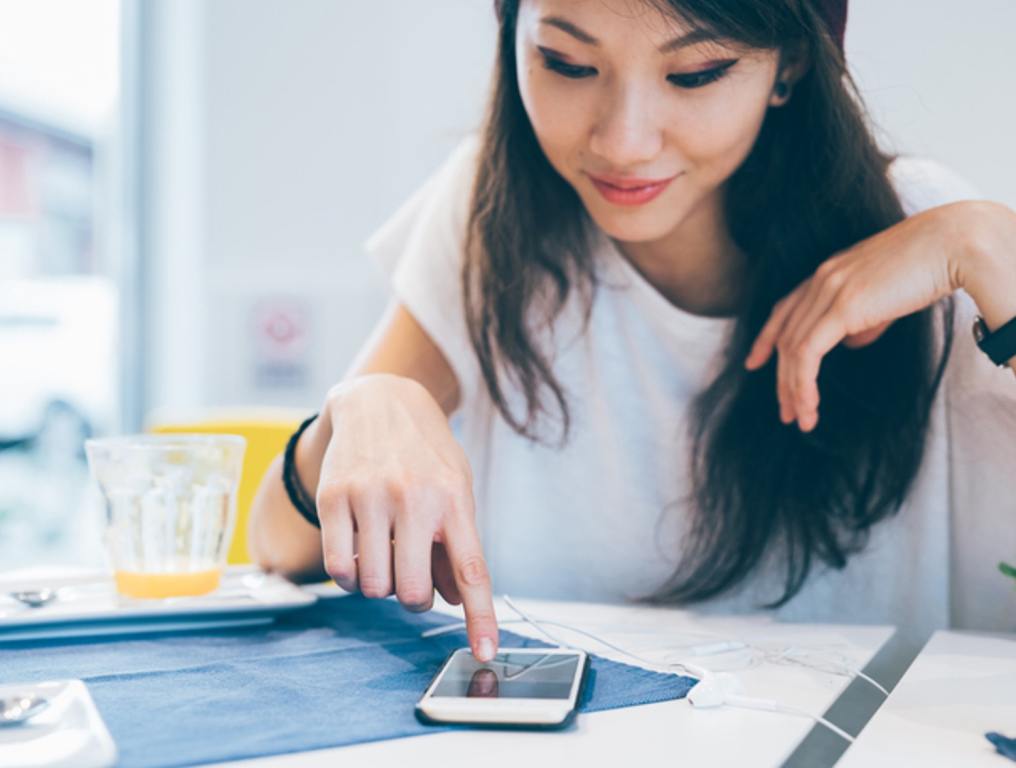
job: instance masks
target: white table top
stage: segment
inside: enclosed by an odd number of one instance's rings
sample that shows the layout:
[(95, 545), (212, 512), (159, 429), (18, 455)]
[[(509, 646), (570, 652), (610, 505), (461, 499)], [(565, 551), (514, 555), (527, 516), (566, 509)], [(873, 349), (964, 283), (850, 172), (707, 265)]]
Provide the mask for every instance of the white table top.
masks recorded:
[[(717, 766), (772, 766), (782, 764), (814, 726), (812, 719), (787, 714), (730, 708), (696, 710), (683, 700), (580, 715), (572, 728), (559, 732), (457, 731), (230, 763), (230, 767), (364, 765), (406, 767), (463, 765), (468, 761), (489, 768), (525, 765), (654, 765), (662, 762)], [(660, 661), (685, 659), (716, 671), (734, 671), (743, 683), (745, 696), (766, 698), (822, 715), (851, 681), (848, 676), (765, 657), (790, 648), (807, 649), (812, 663), (832, 659), (862, 669), (894, 633), (891, 627), (793, 624), (778, 624), (766, 616), (704, 617), (685, 610), (637, 606), (604, 606), (516, 599), (517, 604), (535, 618), (570, 623), (639, 654)], [(689, 656), (688, 648), (728, 639), (750, 643), (753, 648), (708, 656)], [(631, 660), (559, 629), (557, 636), (606, 657), (632, 664)], [(539, 636), (531, 627), (505, 623), (504, 628), (520, 634)], [(499, 618), (515, 617), (500, 601), (495, 601)], [(461, 610), (443, 603), (438, 609), (461, 617)]]
[(838, 764), (838, 768), (849, 768), (910, 765), (926, 768), (963, 766), (967, 768), (1002, 768), (1013, 763), (998, 755), (983, 734), (995, 730), (1007, 736), (1016, 736), (1016, 635), (990, 635), (941, 631), (934, 634), (885, 702)]

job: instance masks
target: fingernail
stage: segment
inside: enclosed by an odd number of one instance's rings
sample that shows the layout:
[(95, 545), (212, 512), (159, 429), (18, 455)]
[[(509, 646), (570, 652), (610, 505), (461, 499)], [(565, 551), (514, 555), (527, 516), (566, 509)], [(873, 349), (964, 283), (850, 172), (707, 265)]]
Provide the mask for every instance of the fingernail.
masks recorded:
[(495, 656), (495, 650), (492, 641), (488, 638), (482, 638), (479, 642), (477, 648), (477, 657), (479, 661), (484, 662), (490, 661)]

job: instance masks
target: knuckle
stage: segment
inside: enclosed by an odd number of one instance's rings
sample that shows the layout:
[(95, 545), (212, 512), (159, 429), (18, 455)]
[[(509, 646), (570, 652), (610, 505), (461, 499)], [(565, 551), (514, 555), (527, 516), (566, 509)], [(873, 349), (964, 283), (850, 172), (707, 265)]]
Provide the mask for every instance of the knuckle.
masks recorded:
[(843, 288), (846, 284), (846, 275), (841, 271), (830, 272), (825, 279), (826, 289), (830, 291), (842, 292)]
[[(809, 338), (805, 338), (796, 342), (790, 352), (791, 356), (798, 360), (803, 360), (812, 356), (813, 352), (813, 340)], [(800, 378), (800, 370), (798, 373), (798, 378)]]
[(386, 499), (398, 508), (404, 507), (408, 496), (408, 489), (406, 481), (398, 477), (388, 476), (380, 480), (380, 485), (383, 490)]
[(356, 571), (355, 564), (338, 555), (334, 550), (325, 547), (323, 554), (324, 566), (325, 570), (329, 577), (337, 581), (350, 581), (356, 579)]
[(839, 290), (843, 288), (846, 283), (847, 279), (846, 275), (840, 270), (835, 270), (830, 272), (826, 278), (826, 283), (828, 287), (834, 290)]
[(459, 562), (456, 568), (459, 578), (463, 584), (471, 586), (481, 586), (489, 583), (489, 576), (486, 564), (482, 556), (478, 555), (470, 555)]
[(388, 596), (391, 591), (389, 581), (384, 577), (373, 574), (362, 574), (360, 578), (359, 585), (361, 593), (366, 597), (371, 598), (383, 598)]
[(399, 585), (396, 592), (399, 602), (407, 608), (424, 610), (429, 607), (433, 599), (433, 587), (429, 584), (424, 584), (422, 581), (414, 580), (407, 583)]
[(315, 500), (319, 510), (323, 510), (333, 508), (343, 503), (349, 497), (349, 484), (343, 481), (332, 480), (320, 483), (315, 496)]
[(428, 505), (422, 505), (415, 503), (410, 503), (399, 509), (394, 518), (394, 527), (399, 532), (404, 532), (408, 530), (425, 530), (432, 532), (439, 527), (439, 513)]
[(418, 486), (413, 495), (415, 500), (419, 502), (413, 506), (425, 514), (432, 515), (435, 521), (446, 519), (462, 506), (460, 485), (458, 480), (443, 476), (432, 478)]
[(835, 298), (833, 303), (834, 309), (841, 313), (845, 313), (853, 307), (858, 297), (857, 289), (851, 285), (844, 285)]
[(456, 474), (445, 478), (438, 484), (438, 491), (442, 505), (451, 512), (458, 514), (463, 513), (469, 509), (472, 496), (472, 482), (468, 475)]
[(339, 585), (351, 585), (357, 583), (355, 569), (330, 567), (326, 564), (326, 574)]
[(834, 258), (828, 258), (818, 265), (815, 271), (816, 276), (822, 277), (824, 278), (829, 276), (837, 271), (837, 264)]
[(440, 481), (433, 487), (433, 496), (436, 502), (440, 507), (444, 514), (460, 510), (463, 505), (461, 501), (462, 495), (461, 488), (456, 480), (450, 479)]
[(376, 480), (371, 476), (365, 473), (357, 472), (350, 477), (344, 484), (346, 488), (349, 498), (353, 500), (361, 500), (369, 496), (376, 486)]

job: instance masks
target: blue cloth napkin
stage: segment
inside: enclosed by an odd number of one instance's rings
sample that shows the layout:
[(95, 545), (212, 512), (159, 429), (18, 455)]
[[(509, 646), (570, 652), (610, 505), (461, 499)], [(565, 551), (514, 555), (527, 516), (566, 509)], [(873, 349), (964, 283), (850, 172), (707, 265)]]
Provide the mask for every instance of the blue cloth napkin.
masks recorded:
[(1016, 761), (1016, 738), (1008, 738), (996, 732), (990, 732), (985, 734), (987, 739), (995, 746), (997, 753), (1010, 759)]
[[(455, 621), (441, 614), (411, 614), (393, 600), (367, 600), (356, 595), (322, 599), (316, 605), (285, 616), (267, 627), (209, 630), (185, 634), (90, 640), (27, 642), (0, 650), (0, 682), (29, 682), (68, 678), (83, 678), (120, 750), (121, 766), (156, 768), (263, 756), (424, 734), (463, 726), (425, 726), (415, 719), (414, 706), (450, 650), (467, 645), (463, 631), (422, 640), (421, 631)], [(691, 678), (662, 674), (594, 657), (580, 711), (587, 712), (682, 698), (696, 681)], [(509, 647), (543, 647), (547, 644), (502, 630), (500, 644)]]

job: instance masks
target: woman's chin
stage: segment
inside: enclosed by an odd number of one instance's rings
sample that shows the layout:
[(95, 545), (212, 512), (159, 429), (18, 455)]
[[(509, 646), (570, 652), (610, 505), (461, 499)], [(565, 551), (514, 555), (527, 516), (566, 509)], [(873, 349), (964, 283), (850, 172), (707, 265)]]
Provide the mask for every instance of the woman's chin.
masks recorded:
[(628, 243), (654, 242), (663, 238), (674, 230), (677, 225), (672, 216), (663, 217), (648, 211), (630, 211), (618, 212), (590, 211), (591, 218), (604, 233), (613, 239)]

